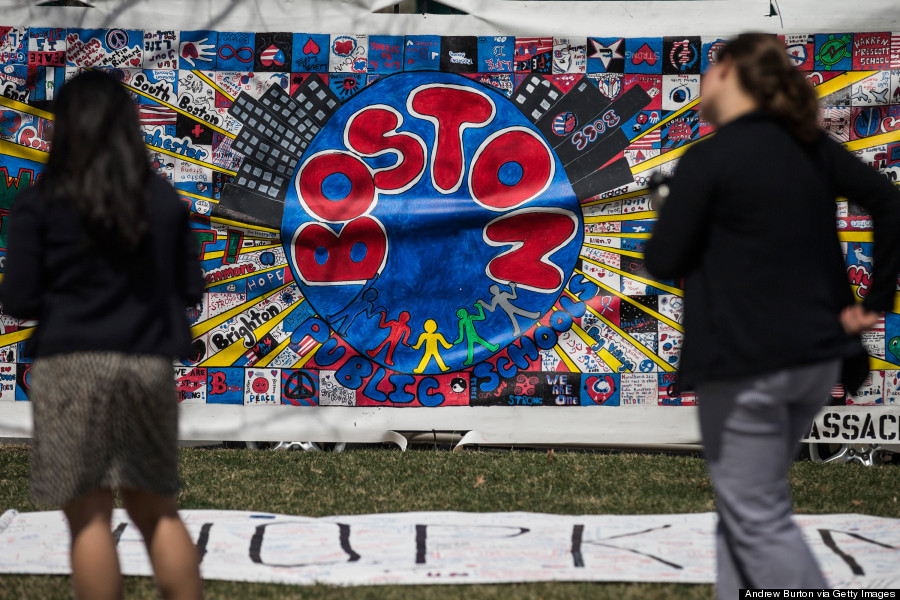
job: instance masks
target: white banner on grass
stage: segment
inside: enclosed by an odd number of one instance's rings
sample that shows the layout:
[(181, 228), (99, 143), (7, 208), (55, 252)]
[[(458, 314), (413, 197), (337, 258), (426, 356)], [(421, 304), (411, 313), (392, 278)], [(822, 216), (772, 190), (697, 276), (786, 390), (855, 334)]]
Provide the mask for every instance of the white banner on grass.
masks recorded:
[[(625, 516), (595, 515), (571, 516), (520, 512), (502, 513), (422, 512), (323, 517), (315, 518), (234, 511), (187, 510), (180, 512), (200, 550), (202, 575), (205, 579), (302, 584), (322, 583), (340, 585), (487, 583), (543, 581), (610, 581), (712, 583), (715, 577), (714, 532), (715, 518), (712, 513)], [(833, 588), (900, 588), (900, 520), (865, 515), (843, 514), (796, 517)], [(0, 573), (68, 574), (68, 534), (61, 512), (18, 513), (10, 509), (0, 517)], [(149, 575), (151, 571), (140, 535), (122, 510), (115, 510), (113, 522), (123, 572), (130, 575)]]

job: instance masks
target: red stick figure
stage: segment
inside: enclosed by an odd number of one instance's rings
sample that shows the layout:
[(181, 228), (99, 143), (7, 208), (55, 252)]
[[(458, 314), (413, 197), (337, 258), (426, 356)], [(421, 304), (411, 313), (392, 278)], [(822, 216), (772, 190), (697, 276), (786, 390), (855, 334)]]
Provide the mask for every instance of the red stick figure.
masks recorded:
[(390, 332), (377, 348), (367, 351), (368, 355), (373, 358), (378, 355), (385, 346), (389, 346), (386, 355), (385, 364), (392, 366), (394, 365), (393, 356), (396, 347), (400, 342), (409, 346), (409, 337), (411, 330), (407, 324), (410, 318), (410, 314), (406, 311), (402, 311), (397, 320), (385, 321), (386, 312), (381, 311), (380, 322), (380, 328), (390, 328)]

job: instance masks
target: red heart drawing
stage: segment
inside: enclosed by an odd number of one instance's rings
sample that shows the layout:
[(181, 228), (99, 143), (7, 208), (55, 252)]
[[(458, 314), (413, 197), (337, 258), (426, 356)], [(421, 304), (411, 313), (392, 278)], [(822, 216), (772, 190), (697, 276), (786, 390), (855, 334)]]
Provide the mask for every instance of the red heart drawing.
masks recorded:
[(130, 63), (135, 66), (140, 66), (141, 62), (140, 58), (134, 57), (136, 58), (131, 59)]
[(181, 55), (186, 58), (196, 59), (199, 55), (195, 44), (188, 42), (183, 45)]
[(655, 65), (657, 58), (656, 53), (645, 43), (633, 56), (632, 62), (636, 65), (640, 64), (644, 62), (651, 66)]
[(271, 45), (260, 54), (260, 62), (265, 66), (270, 66), (274, 64), (280, 66), (284, 64), (284, 54), (276, 45)]
[(308, 55), (311, 54), (318, 54), (320, 51), (320, 47), (313, 41), (311, 36), (307, 41), (303, 47), (303, 52)]
[(585, 388), (588, 392), (592, 400), (597, 404), (601, 404), (610, 399), (617, 389), (614, 378), (606, 374), (606, 376), (592, 376), (587, 379)]
[(353, 48), (353, 40), (345, 40), (343, 41), (337, 41), (334, 45), (335, 53), (342, 56), (348, 56), (352, 52)]

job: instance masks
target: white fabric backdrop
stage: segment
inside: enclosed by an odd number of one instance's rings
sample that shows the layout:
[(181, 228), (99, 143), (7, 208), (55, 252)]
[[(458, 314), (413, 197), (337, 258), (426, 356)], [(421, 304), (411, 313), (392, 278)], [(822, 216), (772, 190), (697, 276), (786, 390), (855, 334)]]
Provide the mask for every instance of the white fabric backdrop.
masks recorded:
[(243, 31), (304, 31), (312, 33), (335, 33), (471, 35), (644, 36), (673, 35), (724, 35), (751, 29), (775, 32), (786, 31), (796, 33), (900, 30), (900, 11), (895, 0), (864, 0), (857, 2), (842, 0), (776, 0), (783, 18), (769, 17), (769, 0), (728, 0), (604, 2), (569, 1), (531, 2), (507, 0), (441, 0), (447, 5), (468, 13), (464, 16), (373, 13), (393, 6), (391, 0), (166, 0), (93, 0), (94, 9), (38, 7), (31, 0), (0, 0), (0, 19), (6, 25), (33, 25), (79, 27), (115, 27), (236, 30)]
[[(580, 445), (634, 445), (643, 447), (665, 444), (698, 444), (700, 440), (695, 407), (626, 406), (612, 407), (423, 407), (408, 408), (319, 406), (315, 407), (182, 404), (180, 408), (180, 440), (242, 440), (265, 441), (295, 440), (357, 443), (392, 442), (405, 449), (407, 440), (397, 432), (454, 432), (465, 435), (462, 444), (501, 445), (571, 445), (576, 438)], [(31, 402), (0, 402), (0, 437), (22, 438), (31, 436)]]

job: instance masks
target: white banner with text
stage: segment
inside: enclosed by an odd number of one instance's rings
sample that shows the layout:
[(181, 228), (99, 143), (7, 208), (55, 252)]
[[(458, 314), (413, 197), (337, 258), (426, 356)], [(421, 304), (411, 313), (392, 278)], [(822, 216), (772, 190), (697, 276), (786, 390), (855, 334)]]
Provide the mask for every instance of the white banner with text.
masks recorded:
[[(532, 582), (537, 581), (609, 581), (713, 583), (715, 578), (714, 513), (696, 513), (665, 515), (561, 515), (519, 512), (497, 513), (420, 512), (322, 517), (318, 518), (237, 511), (187, 510), (181, 512), (201, 555), (201, 572), (205, 579), (298, 584), (364, 585)], [(797, 516), (796, 518), (833, 588), (900, 588), (900, 520), (855, 514)], [(69, 572), (69, 538), (62, 512), (19, 513), (10, 509), (0, 517), (0, 573), (65, 574)], [(140, 534), (121, 509), (115, 511), (112, 525), (124, 574), (150, 576), (150, 568)]]

